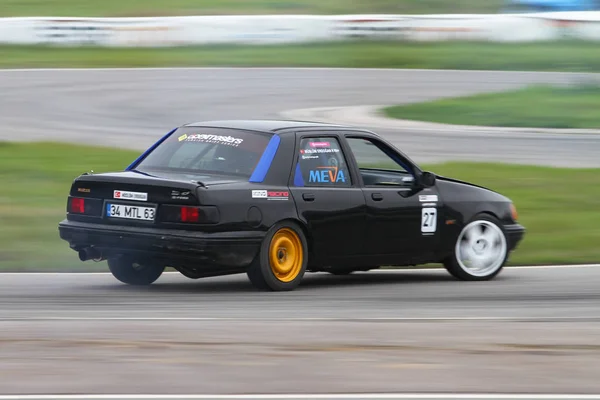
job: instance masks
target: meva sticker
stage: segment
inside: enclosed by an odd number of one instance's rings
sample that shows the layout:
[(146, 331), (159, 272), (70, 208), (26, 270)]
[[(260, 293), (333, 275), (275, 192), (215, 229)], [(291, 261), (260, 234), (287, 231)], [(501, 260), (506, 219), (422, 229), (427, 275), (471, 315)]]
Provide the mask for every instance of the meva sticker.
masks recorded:
[(422, 202), (437, 202), (438, 200), (438, 196), (436, 195), (420, 195), (419, 197), (419, 201)]
[(344, 183), (346, 182), (346, 178), (343, 170), (338, 170), (338, 167), (317, 167), (317, 170), (309, 170), (309, 183), (336, 183), (340, 182)]
[(148, 197), (148, 193), (137, 192), (123, 191), (115, 190), (113, 193), (113, 197), (116, 199), (132, 200), (139, 201), (147, 201)]
[(252, 190), (252, 198), (264, 199), (271, 200), (288, 200), (289, 198), (289, 192), (287, 191), (279, 191), (257, 190)]

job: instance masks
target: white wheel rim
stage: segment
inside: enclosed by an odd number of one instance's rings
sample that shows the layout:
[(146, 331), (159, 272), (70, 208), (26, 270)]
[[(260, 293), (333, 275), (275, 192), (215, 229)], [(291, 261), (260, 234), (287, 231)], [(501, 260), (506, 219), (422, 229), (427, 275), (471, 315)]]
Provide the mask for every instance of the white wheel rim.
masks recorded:
[(482, 277), (488, 276), (494, 273), (502, 267), (507, 253), (507, 247), (505, 235), (497, 225), (491, 222), (484, 220), (480, 220), (469, 223), (461, 232), (456, 243), (455, 252), (457, 261), (459, 265), (464, 271), (473, 276)]

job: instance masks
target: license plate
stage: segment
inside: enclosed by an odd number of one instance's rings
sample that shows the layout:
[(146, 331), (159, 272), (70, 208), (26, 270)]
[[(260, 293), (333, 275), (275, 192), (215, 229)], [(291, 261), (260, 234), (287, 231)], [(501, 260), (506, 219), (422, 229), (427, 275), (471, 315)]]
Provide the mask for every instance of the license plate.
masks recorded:
[(130, 205), (115, 204), (107, 203), (106, 206), (106, 215), (111, 218), (118, 218), (138, 220), (153, 221), (155, 217), (155, 208), (151, 207), (134, 206)]

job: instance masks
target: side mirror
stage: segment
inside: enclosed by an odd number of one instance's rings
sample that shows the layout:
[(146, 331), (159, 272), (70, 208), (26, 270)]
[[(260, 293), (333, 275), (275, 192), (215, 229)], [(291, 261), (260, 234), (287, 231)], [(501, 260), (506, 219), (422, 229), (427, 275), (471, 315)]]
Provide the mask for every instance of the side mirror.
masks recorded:
[(436, 181), (436, 175), (430, 172), (423, 172), (419, 177), (419, 184), (423, 187), (430, 187), (434, 186)]

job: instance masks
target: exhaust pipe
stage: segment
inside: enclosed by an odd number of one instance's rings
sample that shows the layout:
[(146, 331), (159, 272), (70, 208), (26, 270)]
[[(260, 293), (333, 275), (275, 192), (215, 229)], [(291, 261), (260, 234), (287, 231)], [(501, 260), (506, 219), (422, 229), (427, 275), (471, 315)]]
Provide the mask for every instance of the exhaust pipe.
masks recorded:
[(79, 259), (82, 261), (86, 261), (92, 259), (95, 261), (101, 261), (105, 258), (102, 257), (102, 253), (96, 249), (91, 247), (87, 247), (87, 248), (80, 249), (78, 253), (79, 255)]

